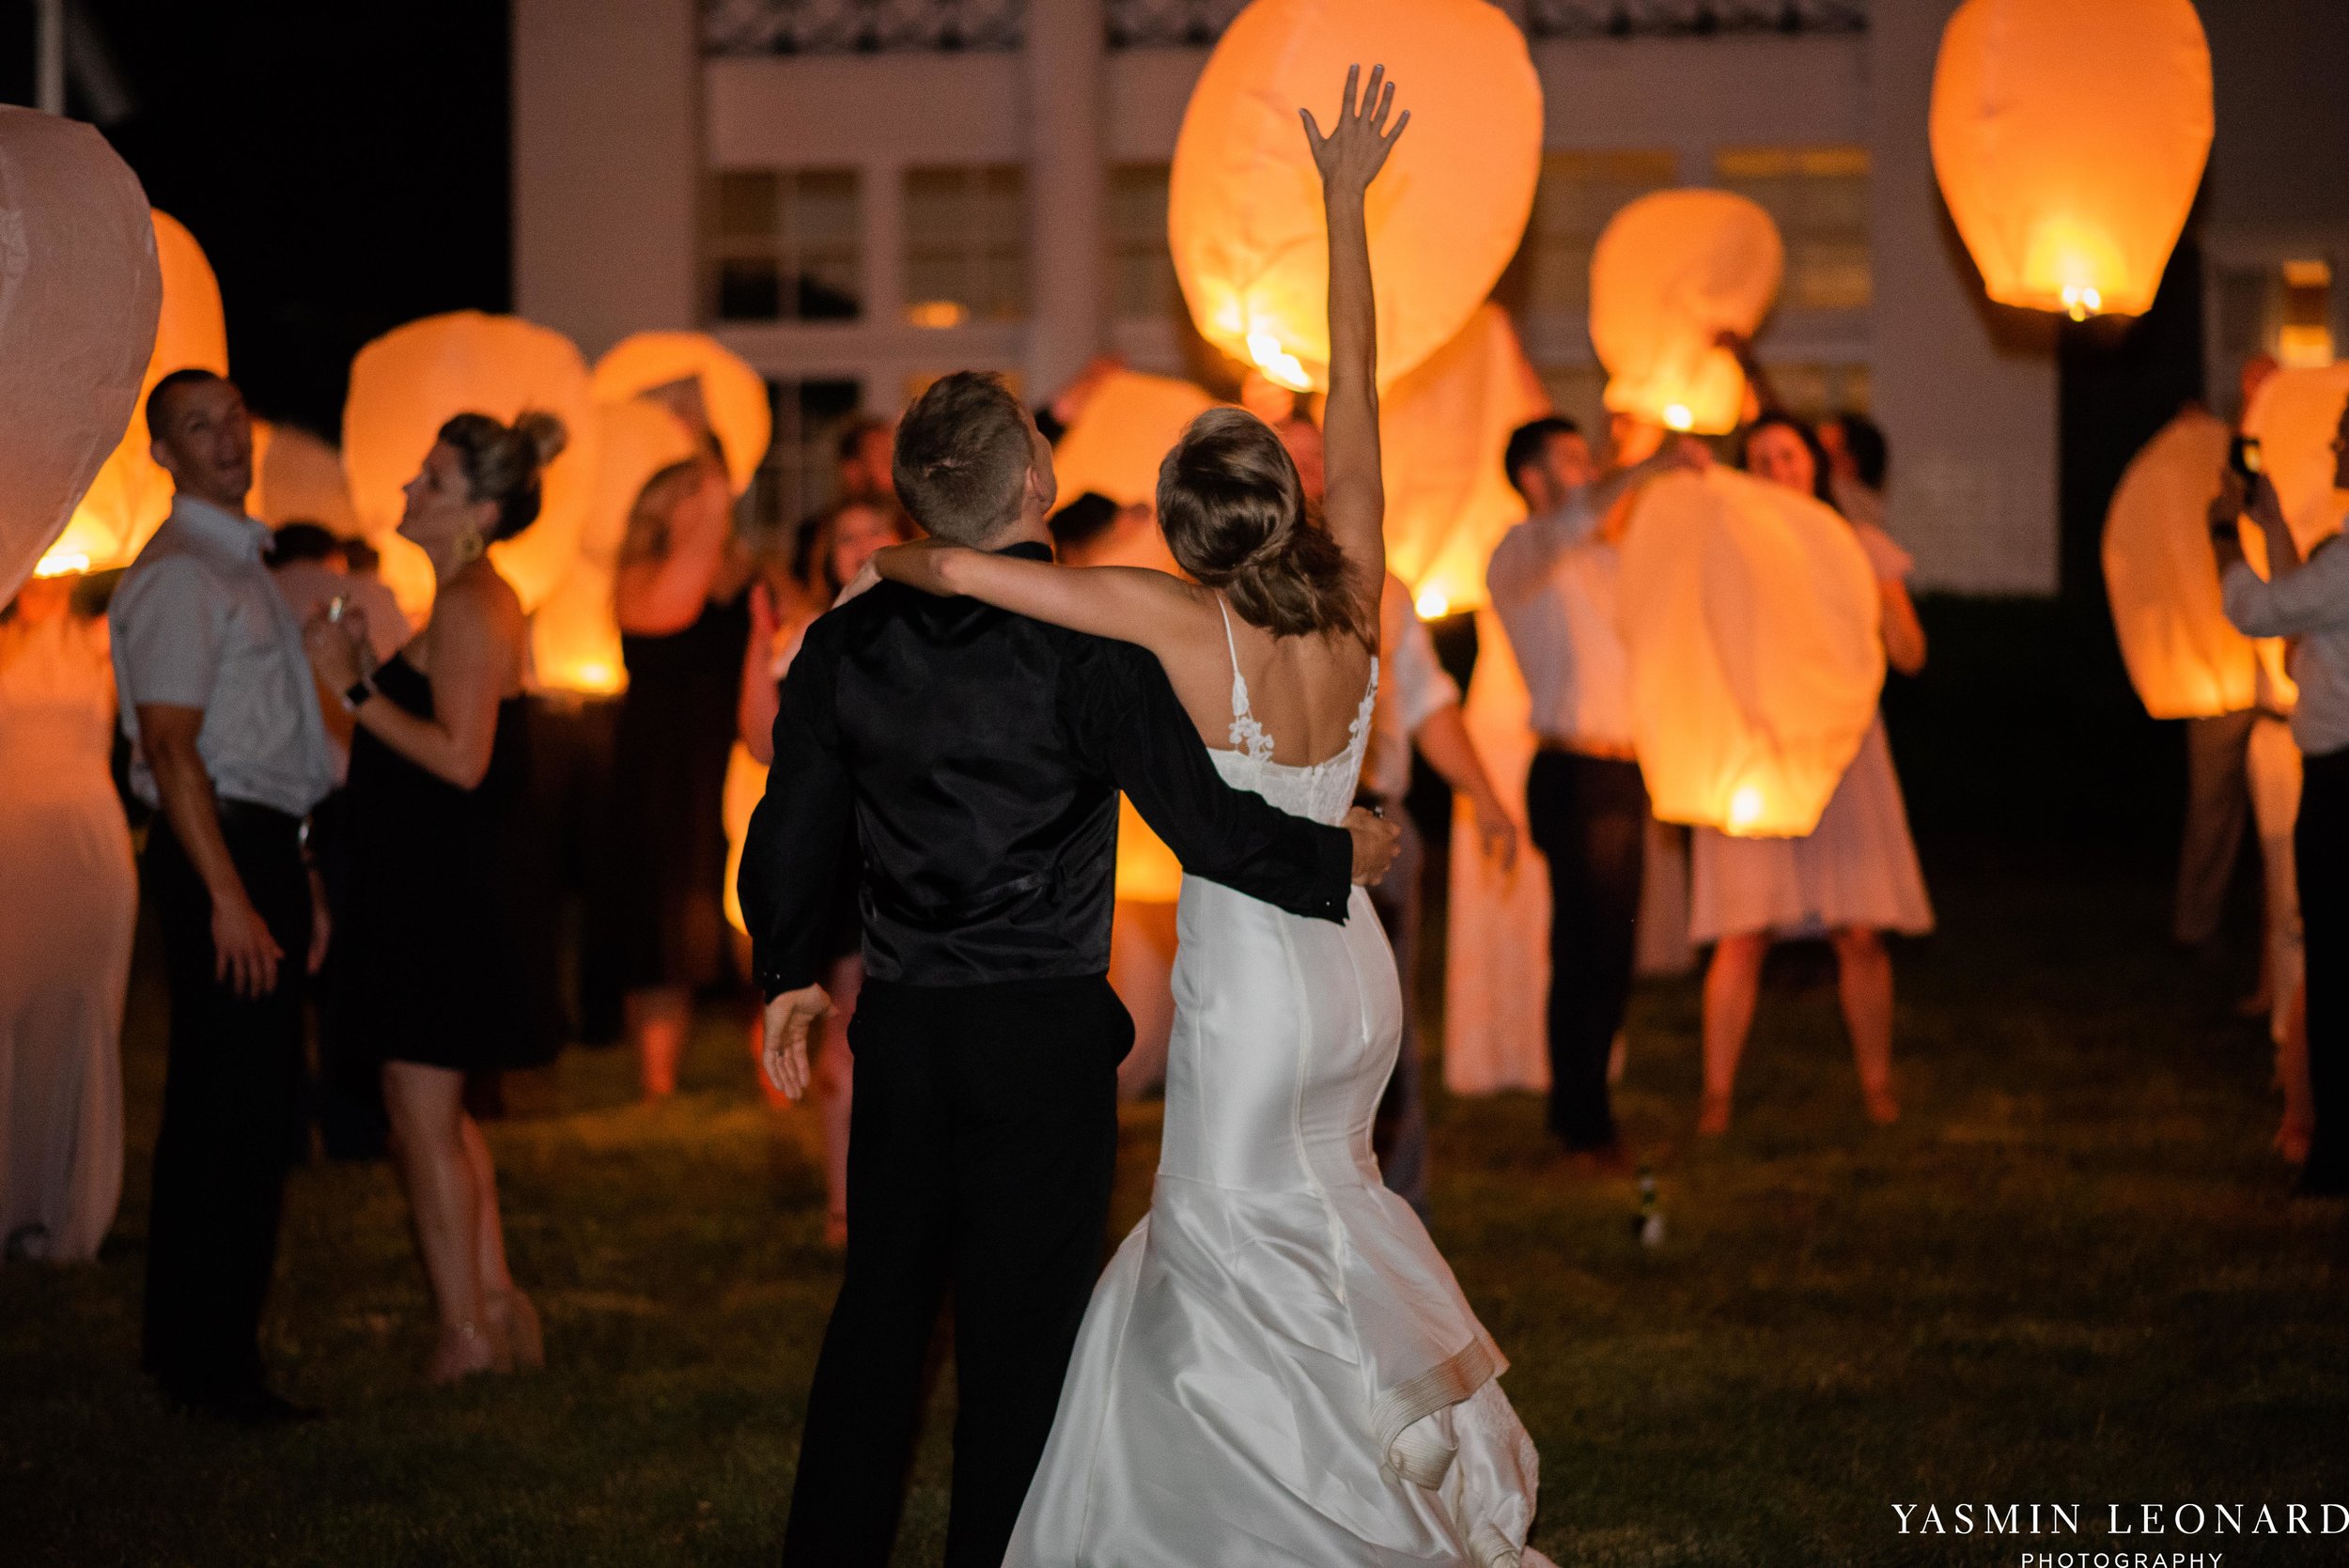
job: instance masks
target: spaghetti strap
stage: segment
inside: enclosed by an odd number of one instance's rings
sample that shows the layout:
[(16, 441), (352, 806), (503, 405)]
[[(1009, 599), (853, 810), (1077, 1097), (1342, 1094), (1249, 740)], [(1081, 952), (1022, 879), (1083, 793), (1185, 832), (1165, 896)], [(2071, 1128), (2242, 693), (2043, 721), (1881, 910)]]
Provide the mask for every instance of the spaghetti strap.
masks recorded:
[(1228, 737), (1234, 748), (1259, 761), (1269, 761), (1274, 748), (1273, 739), (1252, 715), (1247, 683), (1238, 664), (1236, 642), (1227, 601), (1220, 591), (1215, 596), (1222, 617), (1232, 669), (1231, 706), (1232, 716)]

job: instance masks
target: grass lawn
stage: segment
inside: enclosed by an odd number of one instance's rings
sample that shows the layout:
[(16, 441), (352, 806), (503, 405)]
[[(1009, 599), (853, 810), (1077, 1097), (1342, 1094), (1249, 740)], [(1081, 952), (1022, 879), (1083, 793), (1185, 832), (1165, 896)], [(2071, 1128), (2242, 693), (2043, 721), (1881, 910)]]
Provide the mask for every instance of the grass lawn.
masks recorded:
[[(1688, 981), (1642, 990), (1624, 1104), (1632, 1129), (1672, 1145), (1657, 1168), (1670, 1234), (1656, 1251), (1633, 1243), (1630, 1185), (1570, 1180), (1525, 1095), (1436, 1106), (1436, 1235), (1515, 1367), (1505, 1383), (1543, 1452), (1539, 1544), (1563, 1564), (2012, 1562), (2023, 1544), (1898, 1536), (1892, 1502), (2084, 1502), (2087, 1547), (2121, 1545), (2095, 1533), (2107, 1502), (2321, 1501), (2337, 1495), (2349, 1389), (2341, 1209), (2285, 1202), (2261, 1033), (2227, 1017), (2228, 979), (2179, 962), (2160, 940), (2164, 891), (2152, 876), (2059, 872), (1947, 853), (1930, 858), (1944, 929), (1899, 953), (1906, 1121), (1882, 1132), (1863, 1123), (1829, 985), (1781, 975), (1766, 991), (1730, 1139), (1693, 1144), (1697, 999)], [(778, 1541), (805, 1384), (837, 1274), (823, 1248), (811, 1118), (761, 1108), (733, 1024), (708, 1017), (676, 1101), (641, 1109), (618, 1054), (573, 1052), (559, 1070), (558, 1114), (493, 1126), (516, 1266), (546, 1315), (551, 1370), (434, 1393), (417, 1385), (431, 1317), (389, 1170), (314, 1164), (294, 1177), (269, 1341), (286, 1387), (333, 1418), (292, 1433), (251, 1436), (165, 1416), (134, 1371), (147, 1165), (161, 1077), (159, 982), (141, 968), (127, 1048), (133, 1146), (123, 1217), (99, 1267), (0, 1271), (0, 1514), (13, 1563), (766, 1562)], [(941, 1380), (910, 1501), (899, 1562), (934, 1562), (942, 1536), (951, 1380)], [(1128, 1115), (1117, 1228), (1141, 1212), (1155, 1155), (1155, 1107)], [(2253, 1564), (2335, 1561), (2334, 1541), (2169, 1540)]]

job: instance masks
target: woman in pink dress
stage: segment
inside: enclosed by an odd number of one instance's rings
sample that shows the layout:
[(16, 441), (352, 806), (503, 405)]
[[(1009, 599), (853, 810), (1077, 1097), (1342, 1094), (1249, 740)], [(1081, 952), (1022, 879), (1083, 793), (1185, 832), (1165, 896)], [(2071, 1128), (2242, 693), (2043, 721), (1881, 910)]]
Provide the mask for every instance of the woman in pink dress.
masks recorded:
[[(1691, 939), (1715, 944), (1703, 997), (1703, 1094), (1698, 1131), (1713, 1136), (1728, 1131), (1735, 1074), (1750, 1028), (1764, 959), (1777, 939), (1826, 936), (1837, 955), (1840, 998), (1868, 1114), (1876, 1124), (1891, 1123), (1900, 1113), (1890, 1074), (1894, 982), (1884, 933), (1922, 934), (1934, 924), (1881, 717), (1874, 723), (1810, 836), (1799, 838), (1735, 838), (1703, 828), (1693, 835)], [(1915, 675), (1926, 661), (1926, 639), (1905, 584), (1913, 559), (1875, 523), (1853, 520), (1855, 533), (1875, 571), (1882, 598), (1882, 635), (1889, 665), (1903, 675)], [(1771, 411), (1755, 421), (1743, 437), (1743, 466), (1756, 476), (1814, 496), (1831, 505), (1827, 458), (1811, 428), (1785, 413)]]
[(93, 1260), (116, 1213), (122, 1179), (122, 1096), (119, 1043), (137, 901), (132, 842), (109, 768), (116, 701), (104, 620), (75, 614), (70, 601), (78, 574), (28, 581), (0, 628), (0, 867), (6, 867), (6, 894), (0, 897), (0, 1239), (6, 1257)]

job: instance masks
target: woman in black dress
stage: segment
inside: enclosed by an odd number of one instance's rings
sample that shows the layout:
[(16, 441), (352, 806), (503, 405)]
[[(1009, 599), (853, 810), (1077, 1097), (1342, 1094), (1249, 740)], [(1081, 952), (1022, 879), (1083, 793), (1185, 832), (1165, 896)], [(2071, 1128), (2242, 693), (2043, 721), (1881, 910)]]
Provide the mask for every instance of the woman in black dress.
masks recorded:
[(343, 695), (355, 719), (348, 793), (351, 852), (336, 1006), (342, 1024), (381, 1057), (396, 1158), (413, 1210), (418, 1243), (439, 1308), (440, 1334), (427, 1374), (435, 1382), (543, 1361), (537, 1313), (509, 1276), (490, 1151), (461, 1101), (467, 1073), (544, 1063), (561, 1043), (548, 919), (526, 905), (524, 660), (527, 625), (519, 600), (485, 551), (530, 524), (539, 510), (541, 469), (563, 446), (564, 427), (551, 415), (525, 413), (511, 427), (472, 412), (449, 420), (411, 484), (399, 532), (430, 556), (438, 583), (430, 622), (400, 653), (370, 674), (364, 625), (325, 612), (307, 628), (308, 649), (323, 684)]
[(751, 625), (745, 592), (752, 565), (733, 536), (730, 491), (721, 463), (697, 458), (667, 469), (648, 482), (631, 515), (616, 578), (615, 610), (629, 680), (615, 728), (613, 842), (624, 929), (622, 956), (628, 1031), (639, 1054), (644, 1095), (654, 1100), (673, 1093), (695, 990), (724, 978), (726, 939), (722, 896), (726, 850), (723, 815), (724, 781), (735, 731), (738, 676)]

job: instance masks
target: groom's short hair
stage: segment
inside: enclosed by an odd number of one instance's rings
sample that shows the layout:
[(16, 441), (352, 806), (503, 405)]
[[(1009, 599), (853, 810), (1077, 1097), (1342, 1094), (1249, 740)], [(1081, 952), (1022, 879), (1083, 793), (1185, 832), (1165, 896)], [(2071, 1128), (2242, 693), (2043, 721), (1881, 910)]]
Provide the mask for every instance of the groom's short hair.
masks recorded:
[(1030, 417), (998, 374), (963, 370), (941, 378), (919, 396), (897, 425), (892, 474), (898, 499), (912, 518), (933, 536), (965, 545), (984, 544), (1017, 516), (1033, 458)]

